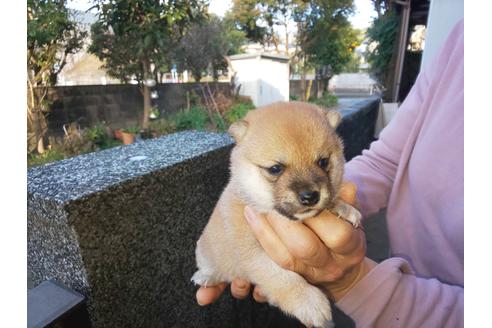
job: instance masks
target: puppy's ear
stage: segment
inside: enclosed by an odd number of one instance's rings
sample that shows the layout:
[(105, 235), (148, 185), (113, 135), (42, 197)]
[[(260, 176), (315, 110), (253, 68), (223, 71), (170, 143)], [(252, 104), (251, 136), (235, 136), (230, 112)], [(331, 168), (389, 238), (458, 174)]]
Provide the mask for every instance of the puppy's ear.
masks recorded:
[(236, 143), (239, 143), (243, 138), (246, 133), (248, 127), (248, 123), (244, 120), (239, 120), (231, 125), (228, 130), (228, 133), (235, 139)]
[(335, 129), (337, 128), (340, 123), (342, 119), (342, 117), (340, 113), (338, 111), (334, 110), (330, 110), (326, 112), (326, 116), (331, 127), (332, 127)]

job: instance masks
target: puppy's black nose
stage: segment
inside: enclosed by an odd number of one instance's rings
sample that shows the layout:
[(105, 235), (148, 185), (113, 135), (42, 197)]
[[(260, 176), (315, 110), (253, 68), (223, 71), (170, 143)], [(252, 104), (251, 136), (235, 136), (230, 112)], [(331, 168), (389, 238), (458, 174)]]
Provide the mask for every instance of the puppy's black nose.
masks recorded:
[(299, 198), (301, 203), (306, 206), (311, 206), (317, 204), (319, 200), (319, 192), (315, 191), (304, 191), (299, 194)]

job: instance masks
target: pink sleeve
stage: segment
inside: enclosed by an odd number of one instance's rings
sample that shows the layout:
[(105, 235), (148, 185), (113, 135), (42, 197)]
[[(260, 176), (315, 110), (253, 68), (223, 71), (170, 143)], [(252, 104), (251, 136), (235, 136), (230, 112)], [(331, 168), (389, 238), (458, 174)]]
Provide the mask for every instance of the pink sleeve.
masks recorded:
[(379, 264), (348, 293), (340, 300), (336, 304), (339, 308), (354, 320), (357, 327), (463, 327), (464, 290), (460, 287), (444, 284), (436, 279), (419, 278), (412, 274), (408, 263), (403, 259), (394, 257)]
[[(408, 263), (403, 258), (393, 257), (379, 264), (372, 270), (339, 301), (335, 304), (356, 322), (356, 327), (464, 327), (464, 288), (448, 284), (433, 278), (423, 278), (413, 274)], [(364, 216), (371, 214), (386, 206), (400, 161), (400, 156), (414, 125), (415, 119), (423, 108), (422, 104), (427, 97), (429, 86), (441, 76), (440, 71), (446, 65), (442, 61), (449, 57), (448, 51), (453, 43), (461, 45), (462, 39), (463, 22), (459, 22), (446, 43), (448, 47), (442, 50), (441, 65), (431, 65), (431, 70), (420, 74), (414, 86), (391, 123), (382, 132), (379, 140), (373, 143), (370, 149), (346, 164), (345, 179), (355, 182), (358, 187), (357, 196)]]
[(379, 139), (371, 144), (370, 149), (363, 151), (361, 155), (354, 158), (345, 165), (345, 180), (354, 182), (358, 186), (357, 195), (362, 215), (365, 217), (376, 212), (380, 209), (386, 207), (391, 189), (399, 163), (401, 154), (407, 138), (411, 131), (414, 122), (423, 101), (428, 85), (427, 79), (424, 74), (420, 74), (409, 94), (403, 103), (399, 108), (395, 116), (389, 125), (384, 128), (380, 135)]
[(399, 108), (391, 123), (383, 129), (378, 140), (372, 143), (369, 149), (364, 151), (345, 165), (344, 179), (353, 182), (358, 186), (357, 195), (362, 215), (366, 217), (387, 206), (388, 200), (400, 160), (401, 153), (408, 137), (412, 132), (417, 115), (423, 110), (423, 104), (426, 98), (430, 83), (430, 76), (435, 80), (442, 75), (442, 70), (446, 66), (442, 63), (449, 59), (449, 51), (453, 50), (453, 45), (463, 41), (463, 21), (460, 21), (452, 30), (440, 52), (431, 65), (429, 70), (422, 70), (411, 90)]

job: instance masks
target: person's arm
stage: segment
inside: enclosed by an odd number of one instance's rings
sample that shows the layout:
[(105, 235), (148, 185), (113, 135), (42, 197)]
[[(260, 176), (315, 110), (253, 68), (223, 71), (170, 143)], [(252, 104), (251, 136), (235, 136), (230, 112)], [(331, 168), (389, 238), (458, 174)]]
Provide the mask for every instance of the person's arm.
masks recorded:
[(361, 155), (355, 157), (345, 165), (345, 169), (344, 180), (354, 182), (357, 186), (357, 197), (361, 213), (365, 217), (376, 212), (380, 209), (386, 207), (391, 190), (400, 160), (400, 155), (417, 117), (423, 100), (428, 88), (428, 83), (425, 74), (420, 74), (414, 86), (389, 125), (384, 128), (380, 135), (379, 140), (373, 142), (368, 150), (364, 150)]
[[(463, 327), (463, 308), (464, 291), (462, 287), (450, 285), (436, 279), (418, 277), (411, 273), (407, 262), (400, 258), (390, 258), (376, 266), (350, 289), (341, 299), (337, 300), (337, 305), (348, 315), (354, 319), (358, 327)], [(345, 178), (357, 183), (357, 195), (363, 214), (367, 215), (375, 212), (387, 204), (398, 166), (406, 163), (409, 158), (400, 158), (401, 150), (406, 144), (408, 136), (413, 128), (416, 121), (425, 120), (424, 106), (431, 106), (437, 85), (443, 82), (443, 72), (452, 56), (462, 56), (463, 40), (463, 23), (461, 20), (454, 28), (429, 70), (421, 73), (407, 98), (399, 109), (394, 119), (383, 131), (379, 140), (373, 143), (367, 151), (347, 164)], [(456, 80), (462, 78), (457, 70)]]
[(411, 273), (408, 263), (400, 258), (391, 258), (379, 264), (374, 268), (336, 303), (338, 307), (355, 321), (357, 327), (464, 327), (464, 292), (463, 288), (442, 283), (436, 279), (419, 278)]
[(440, 83), (447, 63), (451, 59), (450, 53), (457, 53), (462, 55), (462, 51), (456, 51), (457, 48), (463, 47), (463, 34), (464, 24), (462, 20), (454, 27), (440, 51), (429, 67), (421, 71), (413, 87), (397, 111), (392, 121), (382, 131), (378, 140), (372, 143), (369, 150), (364, 150), (360, 156), (355, 157), (345, 165), (344, 179), (353, 182), (357, 185), (357, 197), (362, 215), (366, 217), (387, 206), (388, 200), (401, 160), (402, 150), (417, 120), (425, 119), (423, 111), (424, 103), (432, 100), (432, 96), (436, 86)]

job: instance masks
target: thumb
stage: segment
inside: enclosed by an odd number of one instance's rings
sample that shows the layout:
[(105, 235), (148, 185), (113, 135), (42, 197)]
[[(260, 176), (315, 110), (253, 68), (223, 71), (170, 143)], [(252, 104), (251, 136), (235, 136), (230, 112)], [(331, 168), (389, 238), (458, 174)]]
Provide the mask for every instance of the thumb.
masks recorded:
[(226, 287), (227, 287), (227, 283), (219, 283), (219, 284), (215, 286), (205, 287), (200, 287), (197, 292), (196, 295), (196, 299), (198, 304), (202, 306), (210, 304), (216, 301), (220, 296), (223, 292)]

